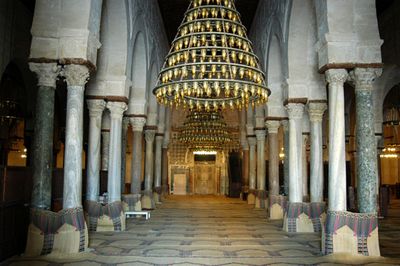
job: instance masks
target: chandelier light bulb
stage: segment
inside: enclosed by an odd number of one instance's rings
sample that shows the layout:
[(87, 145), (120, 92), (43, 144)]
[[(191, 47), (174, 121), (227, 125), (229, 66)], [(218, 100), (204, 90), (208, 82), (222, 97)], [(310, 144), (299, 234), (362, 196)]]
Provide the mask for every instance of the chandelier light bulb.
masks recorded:
[(212, 111), (221, 110), (226, 108), (239, 109), (258, 104), (266, 104), (270, 92), (265, 85), (265, 76), (259, 65), (259, 61), (252, 48), (252, 44), (246, 34), (247, 30), (241, 22), (240, 16), (235, 7), (233, 0), (192, 0), (171, 46), (170, 51), (160, 72), (158, 82), (153, 92), (157, 99), (158, 103), (176, 107), (180, 106), (199, 111), (203, 110)]

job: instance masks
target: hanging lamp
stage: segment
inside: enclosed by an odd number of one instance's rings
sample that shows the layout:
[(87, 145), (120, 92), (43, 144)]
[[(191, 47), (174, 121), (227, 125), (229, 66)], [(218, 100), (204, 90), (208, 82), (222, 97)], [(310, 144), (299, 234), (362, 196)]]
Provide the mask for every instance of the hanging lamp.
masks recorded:
[(187, 117), (184, 123), (183, 128), (179, 134), (178, 139), (181, 143), (185, 143), (189, 149), (196, 150), (218, 150), (226, 148), (232, 140), (227, 129), (227, 126), (220, 112), (214, 111), (210, 112), (202, 111), (192, 111)]
[(241, 22), (240, 16), (235, 7), (233, 0), (192, 0), (176, 35), (159, 75), (158, 82), (152, 93), (157, 97), (158, 103), (173, 107), (194, 110), (222, 110), (226, 108), (239, 109), (246, 108), (250, 105), (265, 104), (270, 93), (265, 84), (265, 76), (259, 65), (259, 61), (252, 48), (252, 44), (246, 35), (246, 29)]

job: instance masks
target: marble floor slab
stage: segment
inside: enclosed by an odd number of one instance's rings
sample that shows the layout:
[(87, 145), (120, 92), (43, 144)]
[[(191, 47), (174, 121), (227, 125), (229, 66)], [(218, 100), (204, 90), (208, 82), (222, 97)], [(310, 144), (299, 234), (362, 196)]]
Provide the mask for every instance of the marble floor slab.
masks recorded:
[(89, 251), (81, 254), (57, 256), (51, 255), (34, 258), (19, 256), (13, 258), (3, 263), (5, 265), (135, 265), (400, 265), (400, 200), (392, 201), (389, 217), (380, 221), (380, 238), (382, 257), (376, 258), (344, 255), (322, 256), (320, 250), (320, 234), (316, 233), (300, 234), (289, 234), (282, 231), (282, 221), (268, 221), (266, 210), (256, 210), (241, 200), (214, 196), (170, 196), (152, 212), (151, 219), (135, 218), (127, 220), (127, 230), (123, 232), (102, 232), (90, 233)]

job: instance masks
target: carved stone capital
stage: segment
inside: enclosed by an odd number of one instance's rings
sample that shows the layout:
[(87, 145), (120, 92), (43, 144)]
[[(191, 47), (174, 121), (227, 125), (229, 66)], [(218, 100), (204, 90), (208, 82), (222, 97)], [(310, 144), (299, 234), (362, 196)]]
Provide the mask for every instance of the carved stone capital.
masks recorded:
[(248, 137), (247, 140), (248, 138), (248, 142), (249, 146), (253, 146), (253, 147), (257, 144), (256, 139), (255, 137)]
[(91, 99), (86, 101), (89, 111), (89, 116), (94, 118), (99, 117), (101, 117), (106, 106), (106, 102), (103, 100), (97, 100)]
[(145, 126), (146, 122), (146, 118), (142, 117), (131, 117), (130, 119), (130, 123), (132, 127), (132, 131), (141, 132), (143, 132), (143, 127)]
[(325, 103), (312, 103), (312, 102), (308, 104), (308, 108), (309, 116), (311, 122), (322, 122), (322, 120), (324, 113), (327, 109), (327, 104)]
[(109, 130), (111, 126), (111, 124), (110, 111), (107, 109), (106, 108), (103, 112), (102, 119), (102, 130)]
[(287, 120), (284, 120), (280, 121), (280, 122), (282, 126), (284, 131), (289, 131), (289, 121)]
[(280, 126), (280, 121), (274, 120), (267, 120), (265, 123), (266, 126), (268, 130), (268, 134), (277, 134)]
[(156, 142), (160, 144), (161, 147), (163, 142), (164, 136), (160, 135), (156, 135), (158, 136), (155, 136)]
[(144, 134), (145, 136), (145, 141), (148, 142), (153, 142), (155, 137), (156, 131), (154, 130), (146, 130)]
[(347, 80), (349, 75), (348, 74), (347, 70), (343, 69), (330, 69), (325, 72), (326, 81), (331, 84), (343, 84)]
[(349, 79), (353, 82), (355, 86), (355, 90), (372, 90), (372, 85), (375, 79), (381, 75), (382, 73), (382, 69), (378, 68), (355, 68), (354, 70), (350, 72), (349, 77)]
[(122, 120), (122, 127), (125, 131), (126, 130), (128, 129), (129, 121), (129, 117), (125, 117), (125, 115)]
[(242, 148), (244, 151), (248, 151), (249, 149), (249, 145), (247, 141), (247, 139), (245, 143), (241, 143), (242, 147)]
[(253, 135), (254, 133), (254, 128), (253, 124), (246, 124), (246, 133), (249, 135)]
[(77, 86), (84, 87), (87, 82), (89, 79), (90, 75), (89, 70), (86, 66), (82, 65), (78, 65), (73, 64), (69, 65), (65, 65), (63, 69), (61, 71), (61, 75), (65, 77), (68, 86)]
[(29, 67), (32, 72), (36, 73), (38, 80), (38, 86), (44, 86), (49, 87), (56, 88), (56, 84), (57, 78), (60, 73), (61, 69), (61, 66), (60, 66), (55, 63), (29, 63)]
[(127, 104), (123, 102), (108, 102), (107, 104), (107, 108), (111, 111), (110, 112), (111, 119), (118, 119), (122, 118), (123, 113), (127, 110)]
[(258, 141), (266, 140), (265, 139), (266, 135), (266, 131), (264, 130), (256, 130), (255, 132), (257, 140)]
[(298, 103), (290, 103), (286, 105), (286, 109), (288, 113), (289, 119), (301, 119), (303, 118), (304, 108), (304, 104)]

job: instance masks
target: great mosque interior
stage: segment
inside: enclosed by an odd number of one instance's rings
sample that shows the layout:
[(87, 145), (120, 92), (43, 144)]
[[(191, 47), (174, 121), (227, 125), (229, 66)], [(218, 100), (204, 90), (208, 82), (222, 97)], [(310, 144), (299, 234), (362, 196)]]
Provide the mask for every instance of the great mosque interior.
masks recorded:
[(400, 265), (400, 37), (400, 1), (390, 0), (1, 0), (0, 8), (0, 263), (6, 265), (370, 265)]

